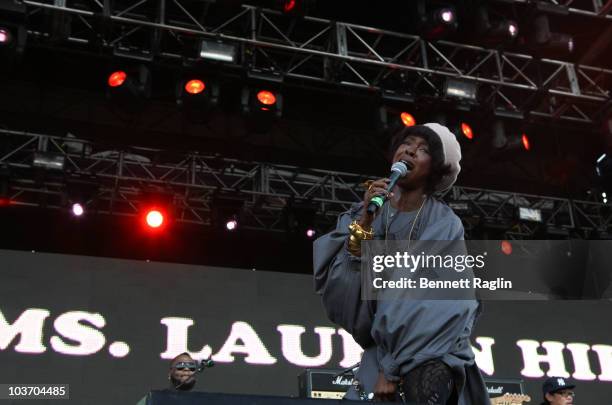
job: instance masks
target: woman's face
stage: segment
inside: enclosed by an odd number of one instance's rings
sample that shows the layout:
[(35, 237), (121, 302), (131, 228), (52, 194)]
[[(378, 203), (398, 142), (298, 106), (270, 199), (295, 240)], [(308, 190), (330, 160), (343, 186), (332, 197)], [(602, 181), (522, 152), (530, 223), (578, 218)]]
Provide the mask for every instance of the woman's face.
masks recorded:
[(418, 136), (412, 135), (408, 135), (395, 151), (393, 158), (393, 163), (400, 161), (405, 161), (410, 171), (407, 175), (398, 182), (401, 187), (407, 189), (412, 189), (425, 188), (429, 176), (431, 171), (431, 157), (428, 144), (426, 140)]

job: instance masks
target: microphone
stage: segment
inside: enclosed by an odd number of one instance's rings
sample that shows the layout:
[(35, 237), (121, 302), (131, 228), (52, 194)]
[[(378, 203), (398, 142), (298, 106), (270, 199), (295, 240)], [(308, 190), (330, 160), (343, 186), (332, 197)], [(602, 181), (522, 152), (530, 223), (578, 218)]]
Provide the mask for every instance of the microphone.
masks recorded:
[[(386, 191), (391, 192), (393, 188), (399, 179), (406, 176), (410, 170), (404, 161), (398, 161), (392, 165), (391, 169), (391, 173), (389, 177), (390, 181)], [(367, 213), (373, 214), (383, 205), (387, 197), (385, 196), (374, 196), (370, 201), (367, 208)]]
[(213, 360), (209, 359), (204, 359), (206, 360), (202, 360), (199, 367), (199, 371), (204, 369), (213, 367), (215, 364)]
[(358, 362), (350, 367), (343, 370), (339, 372), (332, 377), (332, 379), (349, 374), (354, 374), (354, 373), (360, 366), (360, 362)]

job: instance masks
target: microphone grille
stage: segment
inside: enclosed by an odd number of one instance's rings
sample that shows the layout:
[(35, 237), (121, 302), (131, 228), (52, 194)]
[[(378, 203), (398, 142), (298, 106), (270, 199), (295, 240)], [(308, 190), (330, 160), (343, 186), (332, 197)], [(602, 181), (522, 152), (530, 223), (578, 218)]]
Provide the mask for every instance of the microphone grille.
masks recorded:
[(391, 168), (391, 171), (396, 171), (400, 173), (401, 177), (402, 177), (406, 176), (409, 171), (408, 166), (402, 161), (398, 161), (393, 164)]

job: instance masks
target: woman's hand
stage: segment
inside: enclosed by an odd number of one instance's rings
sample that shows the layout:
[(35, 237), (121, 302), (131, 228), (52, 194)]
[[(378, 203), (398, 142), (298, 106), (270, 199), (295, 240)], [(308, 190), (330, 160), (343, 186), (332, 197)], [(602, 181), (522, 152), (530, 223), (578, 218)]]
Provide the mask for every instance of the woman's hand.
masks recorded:
[(392, 195), (392, 193), (387, 193), (387, 189), (390, 179), (386, 178), (382, 178), (371, 182), (369, 186), (366, 190), (364, 196), (364, 203), (363, 212), (359, 224), (365, 229), (369, 229), (371, 226), (374, 219), (374, 215), (367, 212), (367, 208), (372, 199), (376, 196), (380, 196), (387, 197)]
[(383, 401), (394, 402), (396, 398), (397, 384), (393, 382), (388, 381), (382, 372), (379, 372), (378, 379), (375, 386), (374, 391), (376, 401)]

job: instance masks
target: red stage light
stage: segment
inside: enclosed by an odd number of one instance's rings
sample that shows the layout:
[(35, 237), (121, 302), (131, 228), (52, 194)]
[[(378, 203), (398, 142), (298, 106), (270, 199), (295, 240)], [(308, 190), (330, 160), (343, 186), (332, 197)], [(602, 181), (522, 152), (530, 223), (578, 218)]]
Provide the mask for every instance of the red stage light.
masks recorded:
[(512, 249), (513, 251), (512, 245), (509, 241), (505, 240), (504, 239), (501, 243), (501, 250), (505, 255), (509, 255), (512, 254)]
[(193, 95), (201, 93), (205, 88), (205, 83), (200, 80), (194, 79), (195, 80), (190, 80), (186, 83), (185, 88), (185, 89), (188, 93)]
[(296, 0), (285, 0), (283, 8), (284, 12), (287, 13), (291, 12), (295, 8), (296, 4)]
[(156, 209), (152, 209), (147, 212), (145, 219), (146, 217), (146, 223), (149, 227), (154, 228), (158, 228), (162, 226), (164, 222), (164, 216), (162, 212)]
[(462, 122), (461, 125), (461, 130), (463, 134), (467, 139), (472, 140), (474, 135), (471, 127), (469, 124)]
[(530, 144), (528, 136), (524, 133), (523, 132), (521, 139), (522, 140), (522, 144), (525, 150), (528, 151), (530, 150)]
[(260, 103), (266, 105), (272, 105), (276, 103), (276, 97), (272, 92), (264, 90), (257, 92), (257, 98)]
[(109, 76), (108, 81), (108, 85), (111, 87), (118, 87), (122, 85), (125, 81), (127, 77), (127, 76), (126, 72), (122, 71), (115, 71)]
[(406, 127), (413, 126), (416, 124), (416, 121), (414, 117), (410, 114), (406, 112), (402, 112), (400, 115), (402, 122)]

